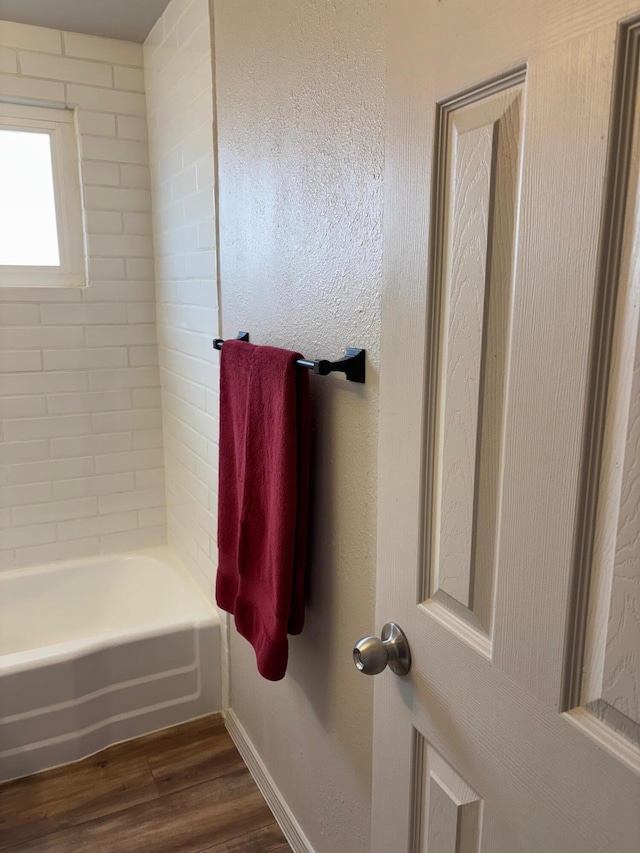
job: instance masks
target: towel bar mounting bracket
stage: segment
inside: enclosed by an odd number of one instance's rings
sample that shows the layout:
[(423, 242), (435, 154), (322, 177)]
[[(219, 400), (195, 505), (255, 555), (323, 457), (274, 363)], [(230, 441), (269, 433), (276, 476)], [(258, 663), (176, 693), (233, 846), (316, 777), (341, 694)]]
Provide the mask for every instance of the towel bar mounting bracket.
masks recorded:
[(310, 361), (304, 359), (297, 361), (301, 366), (305, 366), (312, 370), (315, 374), (324, 376), (334, 372), (343, 372), (347, 380), (360, 383), (365, 383), (365, 364), (366, 350), (357, 348), (345, 348), (345, 358), (332, 362), (325, 359)]
[[(240, 341), (249, 342), (249, 332), (240, 331), (235, 339)], [(213, 340), (213, 349), (221, 350), (225, 339), (217, 338)]]

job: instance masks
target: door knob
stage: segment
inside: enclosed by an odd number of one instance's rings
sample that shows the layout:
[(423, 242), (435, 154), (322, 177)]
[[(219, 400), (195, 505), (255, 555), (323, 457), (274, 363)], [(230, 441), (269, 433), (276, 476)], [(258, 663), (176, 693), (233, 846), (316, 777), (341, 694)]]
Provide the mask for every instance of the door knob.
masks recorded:
[(375, 675), (383, 671), (387, 665), (396, 675), (405, 675), (409, 672), (411, 664), (411, 657), (408, 642), (402, 630), (394, 623), (390, 622), (383, 626), (381, 638), (371, 636), (363, 638), (357, 642), (353, 650), (353, 657), (356, 668), (361, 672), (368, 675)]

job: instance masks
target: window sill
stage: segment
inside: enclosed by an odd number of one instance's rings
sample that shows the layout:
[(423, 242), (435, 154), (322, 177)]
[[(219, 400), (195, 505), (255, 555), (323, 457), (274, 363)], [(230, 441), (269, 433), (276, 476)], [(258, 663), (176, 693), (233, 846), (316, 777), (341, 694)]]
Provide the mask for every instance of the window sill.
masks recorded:
[(88, 286), (85, 273), (55, 272), (36, 267), (18, 270), (0, 269), (0, 288), (8, 287), (13, 288), (79, 288)]

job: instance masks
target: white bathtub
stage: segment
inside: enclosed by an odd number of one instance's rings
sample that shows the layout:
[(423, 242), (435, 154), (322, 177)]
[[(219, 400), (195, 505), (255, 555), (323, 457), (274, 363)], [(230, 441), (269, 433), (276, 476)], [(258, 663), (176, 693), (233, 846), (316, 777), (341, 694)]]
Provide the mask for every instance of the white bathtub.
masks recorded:
[(0, 782), (79, 759), (107, 746), (221, 709), (220, 619), (173, 552), (163, 547), (120, 555), (100, 557), (0, 573)]

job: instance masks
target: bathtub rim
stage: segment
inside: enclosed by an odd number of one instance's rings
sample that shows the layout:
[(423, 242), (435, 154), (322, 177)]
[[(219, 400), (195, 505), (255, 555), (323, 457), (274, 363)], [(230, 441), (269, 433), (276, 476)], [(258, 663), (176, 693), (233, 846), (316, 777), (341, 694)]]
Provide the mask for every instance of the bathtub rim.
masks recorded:
[(69, 660), (119, 644), (124, 640), (139, 640), (192, 628), (197, 629), (209, 626), (221, 626), (222, 621), (216, 608), (207, 598), (177, 553), (169, 545), (164, 545), (107, 554), (101, 554), (42, 564), (38, 566), (3, 571), (0, 575), (0, 584), (28, 576), (48, 574), (68, 568), (89, 567), (103, 563), (111, 559), (118, 559), (130, 562), (138, 558), (150, 558), (163, 563), (176, 571), (185, 583), (195, 591), (207, 615), (171, 620), (163, 619), (145, 623), (143, 626), (115, 629), (97, 634), (0, 655), (0, 678), (15, 673)]

